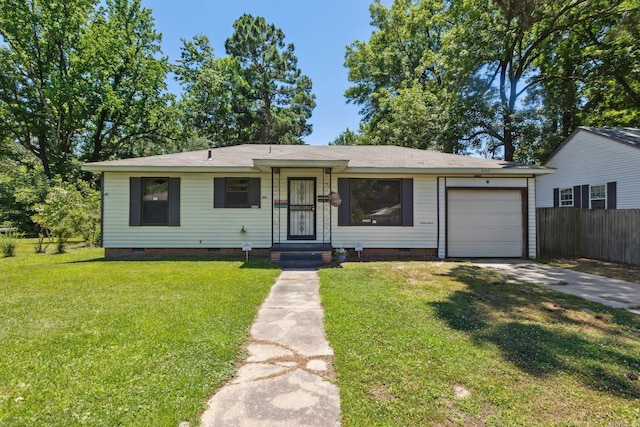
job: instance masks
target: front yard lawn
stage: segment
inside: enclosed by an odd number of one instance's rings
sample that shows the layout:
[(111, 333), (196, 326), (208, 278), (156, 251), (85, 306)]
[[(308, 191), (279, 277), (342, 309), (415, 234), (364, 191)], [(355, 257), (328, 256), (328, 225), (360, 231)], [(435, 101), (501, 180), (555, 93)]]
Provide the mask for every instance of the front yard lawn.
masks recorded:
[(321, 295), (325, 310), (325, 329), (335, 352), (334, 360), (341, 400), (343, 426), (380, 425), (493, 426), (571, 426), (594, 425), (636, 426), (640, 424), (640, 384), (628, 378), (630, 373), (640, 376), (640, 316), (533, 285), (507, 281), (500, 275), (465, 263), (416, 262), (347, 264), (343, 268), (321, 270)]
[(0, 258), (0, 426), (44, 425), (49, 426), (87, 425), (92, 426), (176, 426), (183, 420), (196, 421), (206, 401), (218, 386), (233, 375), (258, 307), (264, 299), (280, 270), (261, 262), (165, 261), (104, 261), (101, 249), (84, 249), (62, 255), (36, 254), (28, 247), (22, 247), (16, 258)]

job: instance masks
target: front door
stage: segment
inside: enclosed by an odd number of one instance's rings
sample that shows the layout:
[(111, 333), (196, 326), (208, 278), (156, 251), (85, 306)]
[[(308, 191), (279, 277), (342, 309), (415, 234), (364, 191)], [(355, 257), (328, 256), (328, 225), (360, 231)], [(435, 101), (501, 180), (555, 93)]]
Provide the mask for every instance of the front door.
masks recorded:
[(288, 193), (289, 197), (288, 206), (288, 240), (316, 240), (316, 178), (289, 178), (288, 183)]

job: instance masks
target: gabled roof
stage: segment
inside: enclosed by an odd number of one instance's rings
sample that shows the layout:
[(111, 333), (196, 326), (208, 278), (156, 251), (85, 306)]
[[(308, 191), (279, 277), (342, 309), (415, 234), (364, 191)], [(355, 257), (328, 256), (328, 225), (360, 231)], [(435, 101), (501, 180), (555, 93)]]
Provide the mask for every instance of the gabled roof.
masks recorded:
[(423, 150), (394, 146), (320, 146), (298, 145), (268, 145), (248, 144), (196, 151), (156, 156), (90, 163), (83, 165), (84, 170), (97, 172), (108, 171), (130, 171), (221, 172), (244, 172), (269, 171), (274, 167), (305, 167), (332, 168), (337, 172), (345, 171), (393, 173), (450, 173), (454, 172), (467, 173), (542, 174), (551, 172), (548, 168), (537, 166)]
[(640, 128), (631, 128), (627, 127), (621, 128), (603, 128), (579, 126), (553, 151), (543, 163), (543, 165), (547, 164), (549, 160), (553, 157), (577, 134), (582, 131), (590, 133), (604, 137), (614, 142), (625, 144), (636, 148), (640, 148)]

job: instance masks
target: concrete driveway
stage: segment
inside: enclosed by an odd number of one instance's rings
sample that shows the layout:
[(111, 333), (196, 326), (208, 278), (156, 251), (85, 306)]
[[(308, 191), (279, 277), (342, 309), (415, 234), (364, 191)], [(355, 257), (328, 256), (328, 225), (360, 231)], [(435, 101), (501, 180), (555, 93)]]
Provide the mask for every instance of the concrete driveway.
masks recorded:
[(476, 259), (471, 261), (475, 265), (514, 277), (515, 279), (546, 286), (555, 290), (579, 296), (585, 299), (618, 308), (628, 308), (632, 313), (640, 314), (640, 284), (633, 283), (546, 265), (528, 260), (512, 259), (486, 259), (480, 260)]

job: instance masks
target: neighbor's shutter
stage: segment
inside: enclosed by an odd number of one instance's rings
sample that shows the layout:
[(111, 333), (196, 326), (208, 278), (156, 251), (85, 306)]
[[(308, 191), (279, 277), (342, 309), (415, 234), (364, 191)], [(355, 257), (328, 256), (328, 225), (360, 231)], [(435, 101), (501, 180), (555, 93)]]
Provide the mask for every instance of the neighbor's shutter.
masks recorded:
[(413, 194), (413, 179), (402, 179), (402, 206), (401, 204), (403, 218), (402, 223), (403, 226), (413, 226), (413, 210), (414, 205)]
[(214, 208), (225, 208), (225, 200), (226, 182), (225, 178), (214, 178)]
[(349, 178), (338, 178), (338, 191), (341, 201), (341, 203), (338, 208), (338, 226), (344, 226), (349, 225), (349, 202), (350, 197), (349, 184)]
[(559, 195), (559, 188), (554, 188), (553, 191), (553, 205), (554, 207), (558, 207), (560, 206)]
[(141, 215), (142, 187), (141, 178), (137, 177), (130, 177), (130, 193), (129, 226), (141, 226)]
[(261, 197), (261, 182), (260, 178), (249, 178), (249, 204), (251, 208), (255, 206), (260, 207)]
[(169, 226), (180, 226), (180, 178), (169, 178)]
[(579, 186), (574, 186), (573, 189), (573, 206), (579, 208), (582, 206), (581, 197), (581, 187)]
[(583, 208), (588, 209), (590, 206), (590, 200), (589, 185), (582, 185), (581, 190), (581, 196), (582, 198), (581, 203), (582, 203), (580, 207)]
[(610, 182), (608, 183), (607, 184), (607, 209), (616, 209), (617, 201), (616, 188), (617, 190), (617, 183), (615, 182)]

